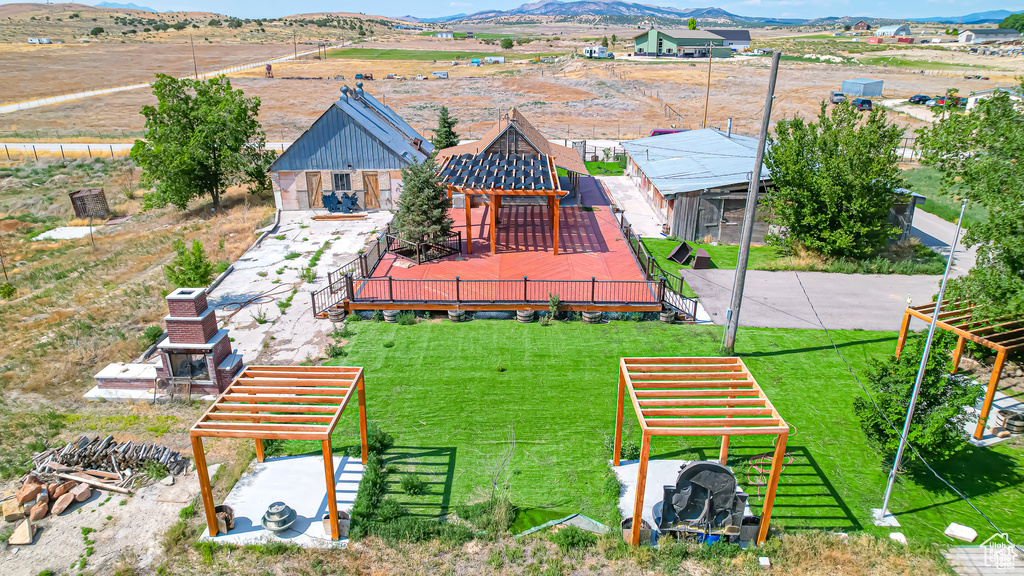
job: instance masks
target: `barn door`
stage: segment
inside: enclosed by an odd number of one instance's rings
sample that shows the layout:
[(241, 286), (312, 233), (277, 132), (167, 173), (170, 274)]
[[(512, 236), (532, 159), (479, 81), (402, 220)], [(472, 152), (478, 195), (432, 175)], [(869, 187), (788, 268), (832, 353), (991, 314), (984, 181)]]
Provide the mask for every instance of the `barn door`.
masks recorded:
[(318, 172), (307, 172), (305, 173), (307, 185), (308, 203), (310, 208), (323, 208), (322, 197), (322, 184), (321, 173), (317, 171)]
[(363, 178), (365, 191), (364, 204), (364, 208), (367, 210), (376, 209), (380, 208), (379, 194), (378, 175), (375, 173), (364, 173)]
[(699, 201), (699, 213), (695, 240), (702, 243), (707, 235), (711, 235), (713, 240), (718, 240), (721, 217), (722, 200), (718, 199), (712, 199), (701, 197)]

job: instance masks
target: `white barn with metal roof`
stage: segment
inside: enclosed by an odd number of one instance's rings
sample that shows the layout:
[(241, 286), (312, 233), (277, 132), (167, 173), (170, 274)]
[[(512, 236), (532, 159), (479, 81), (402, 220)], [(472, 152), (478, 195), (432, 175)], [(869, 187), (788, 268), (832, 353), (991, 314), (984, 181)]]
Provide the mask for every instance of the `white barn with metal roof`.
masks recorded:
[[(627, 155), (627, 173), (638, 186), (642, 194), (668, 226), (670, 234), (687, 241), (698, 240), (710, 235), (714, 240), (725, 243), (737, 243), (746, 206), (746, 195), (754, 165), (757, 139), (712, 129), (701, 129), (639, 139), (622, 143)], [(767, 229), (766, 223), (758, 218), (754, 232), (754, 241), (761, 242)], [(772, 184), (767, 167), (762, 166), (761, 179), (762, 192)]]
[(343, 86), (341, 98), (333, 104), (288, 148), (270, 165), (276, 208), (284, 210), (299, 210), (322, 207), (322, 197), (325, 192), (356, 193), (358, 206), (365, 210), (395, 208), (400, 191), (400, 169), (412, 163), (425, 161), (434, 147), (390, 108), (363, 91), (361, 81), (355, 91)]

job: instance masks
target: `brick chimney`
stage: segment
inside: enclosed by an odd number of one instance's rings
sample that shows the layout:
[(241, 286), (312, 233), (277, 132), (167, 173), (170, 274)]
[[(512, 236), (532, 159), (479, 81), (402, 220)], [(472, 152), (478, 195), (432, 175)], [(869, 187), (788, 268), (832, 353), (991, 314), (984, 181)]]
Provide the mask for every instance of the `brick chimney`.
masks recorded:
[(159, 377), (191, 379), (193, 391), (214, 394), (222, 392), (241, 368), (241, 356), (232, 352), (227, 330), (219, 330), (215, 310), (208, 305), (204, 288), (178, 288), (166, 297), (169, 313), (165, 318), (167, 338), (157, 347), (164, 366), (158, 370)]

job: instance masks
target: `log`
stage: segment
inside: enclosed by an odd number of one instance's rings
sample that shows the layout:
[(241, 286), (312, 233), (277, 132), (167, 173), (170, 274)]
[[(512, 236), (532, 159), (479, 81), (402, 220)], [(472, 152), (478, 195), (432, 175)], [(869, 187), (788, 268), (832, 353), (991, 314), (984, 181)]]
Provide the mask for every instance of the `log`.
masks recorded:
[(127, 489), (114, 485), (106, 483), (86, 477), (59, 473), (55, 474), (61, 478), (67, 480), (72, 480), (83, 483), (103, 489), (131, 495), (133, 492)]

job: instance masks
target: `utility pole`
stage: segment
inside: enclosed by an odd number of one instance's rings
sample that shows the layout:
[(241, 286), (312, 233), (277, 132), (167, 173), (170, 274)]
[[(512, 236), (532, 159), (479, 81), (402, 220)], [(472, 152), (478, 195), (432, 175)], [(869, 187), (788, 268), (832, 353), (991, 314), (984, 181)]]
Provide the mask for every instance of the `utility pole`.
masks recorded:
[(293, 30), (293, 60), (297, 59), (297, 48), (296, 33), (294, 29)]
[(708, 113), (710, 88), (712, 61), (712, 43), (709, 41), (708, 47), (709, 57), (708, 76), (707, 81), (706, 98), (704, 110), (704, 116), (702, 124), (702, 128), (706, 128), (706, 125)]
[(194, 70), (195, 79), (198, 80), (198, 74), (195, 54), (194, 47), (194, 42), (192, 33), (190, 35), (190, 41)]
[(876, 519), (881, 520), (885, 519), (896, 475), (901, 462), (906, 445), (912, 418), (914, 413), (919, 392), (923, 379), (929, 356), (934, 334), (938, 321), (953, 257), (959, 238), (967, 200), (964, 198), (947, 262), (925, 344), (910, 402), (899, 445), (888, 480), (882, 507), (877, 513)]
[(770, 122), (770, 118), (781, 52), (775, 52), (773, 56), (768, 88), (754, 167), (748, 190), (745, 212), (731, 302), (726, 318), (726, 330), (723, 348), (725, 355), (732, 355), (734, 350), (749, 254), (753, 227), (756, 214), (761, 171)]

